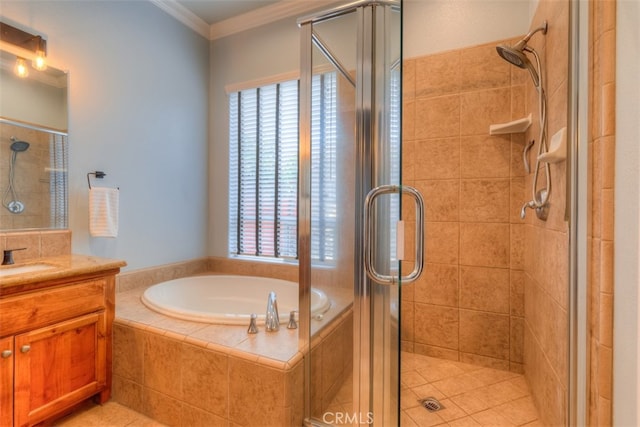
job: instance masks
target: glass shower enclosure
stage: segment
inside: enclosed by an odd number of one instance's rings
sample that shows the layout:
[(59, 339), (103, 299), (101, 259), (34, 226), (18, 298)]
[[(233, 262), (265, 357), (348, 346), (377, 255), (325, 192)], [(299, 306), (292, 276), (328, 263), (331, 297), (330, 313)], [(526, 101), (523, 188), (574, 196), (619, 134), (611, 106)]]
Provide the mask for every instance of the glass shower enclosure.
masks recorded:
[[(402, 198), (415, 198), (417, 220), (406, 228), (422, 232), (422, 200), (415, 190), (401, 186), (401, 1), (355, 1), (299, 20), (301, 44), (298, 247), (300, 296), (300, 350), (305, 356), (305, 425), (398, 425), (400, 292), (402, 283), (413, 279), (421, 273), (422, 249), (417, 247), (415, 254), (404, 256), (404, 223), (400, 221)], [(338, 303), (328, 313), (311, 316), (310, 305), (312, 288), (321, 288)], [(405, 258), (413, 271), (406, 277), (400, 277)]]

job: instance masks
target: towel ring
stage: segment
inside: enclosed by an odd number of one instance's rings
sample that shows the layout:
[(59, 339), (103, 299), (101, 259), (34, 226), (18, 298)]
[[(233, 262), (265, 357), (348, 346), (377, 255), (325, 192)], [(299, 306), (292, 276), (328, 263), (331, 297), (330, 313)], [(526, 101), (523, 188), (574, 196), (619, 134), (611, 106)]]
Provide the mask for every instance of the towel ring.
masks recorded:
[(99, 179), (103, 179), (106, 175), (107, 174), (102, 171), (94, 171), (96, 172), (91, 172), (87, 173), (87, 180), (89, 189), (91, 189), (90, 175), (95, 175), (95, 178)]

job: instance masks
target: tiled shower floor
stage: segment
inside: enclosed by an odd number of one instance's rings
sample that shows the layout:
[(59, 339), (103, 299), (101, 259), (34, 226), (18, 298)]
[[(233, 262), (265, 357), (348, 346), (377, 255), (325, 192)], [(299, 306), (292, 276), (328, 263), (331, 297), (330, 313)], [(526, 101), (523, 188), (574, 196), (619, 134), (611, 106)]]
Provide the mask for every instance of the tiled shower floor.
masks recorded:
[[(523, 375), (457, 362), (408, 353), (402, 353), (401, 392), (401, 427), (456, 426), (489, 426), (496, 427), (519, 426), (543, 426), (538, 421), (538, 415)], [(428, 397), (436, 397), (445, 408), (432, 413), (421, 406), (419, 400)]]
[[(497, 427), (526, 426), (531, 427), (542, 426), (523, 375), (457, 362), (408, 353), (402, 353), (401, 420), (401, 427), (457, 426), (486, 426)], [(88, 426), (105, 427), (146, 426), (159, 426), (163, 425), (116, 403), (110, 402), (102, 406), (86, 407), (54, 424), (63, 427)], [(327, 411), (338, 412), (342, 411), (349, 412), (351, 398), (350, 387), (345, 385)], [(436, 397), (445, 408), (432, 414), (421, 406), (419, 400), (428, 397)]]

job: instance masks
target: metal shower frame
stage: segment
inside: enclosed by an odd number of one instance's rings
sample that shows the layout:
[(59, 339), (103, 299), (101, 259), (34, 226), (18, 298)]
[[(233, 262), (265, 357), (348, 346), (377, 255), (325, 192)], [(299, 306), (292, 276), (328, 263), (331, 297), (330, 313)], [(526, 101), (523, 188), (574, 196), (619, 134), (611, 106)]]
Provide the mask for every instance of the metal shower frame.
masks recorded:
[[(299, 349), (305, 356), (305, 378), (310, 378), (310, 324), (311, 260), (311, 176), (310, 172), (311, 152), (310, 128), (311, 124), (311, 109), (312, 53), (314, 44), (319, 48), (348, 81), (356, 86), (356, 177), (356, 201), (364, 201), (368, 192), (378, 184), (375, 180), (377, 174), (378, 154), (376, 150), (377, 142), (380, 137), (378, 118), (384, 114), (384, 105), (380, 102), (386, 95), (374, 89), (380, 82), (381, 77), (376, 74), (376, 61), (385, 60), (374, 55), (379, 34), (374, 31), (376, 25), (385, 25), (385, 14), (375, 12), (376, 6), (400, 8), (400, 0), (359, 0), (315, 15), (299, 18), (301, 49), (300, 54), (301, 64), (299, 122), (299, 191), (298, 214), (299, 296), (300, 323), (299, 334)], [(354, 299), (354, 365), (361, 369), (354, 369), (354, 410), (360, 414), (369, 414), (374, 404), (371, 384), (373, 376), (372, 369), (371, 302), (370, 280), (364, 269), (364, 252), (360, 250), (354, 254), (354, 280), (356, 284)], [(335, 57), (313, 30), (313, 25), (351, 13), (357, 13), (357, 33), (356, 76), (355, 82), (345, 68)], [(310, 409), (307, 404), (310, 400), (310, 384), (305, 380), (304, 393), (304, 413), (305, 425), (319, 425), (311, 420)], [(355, 242), (362, 242), (364, 238), (364, 220), (360, 214), (355, 216)], [(393, 405), (389, 402), (377, 402), (388, 407)], [(397, 385), (400, 378), (395, 378)]]

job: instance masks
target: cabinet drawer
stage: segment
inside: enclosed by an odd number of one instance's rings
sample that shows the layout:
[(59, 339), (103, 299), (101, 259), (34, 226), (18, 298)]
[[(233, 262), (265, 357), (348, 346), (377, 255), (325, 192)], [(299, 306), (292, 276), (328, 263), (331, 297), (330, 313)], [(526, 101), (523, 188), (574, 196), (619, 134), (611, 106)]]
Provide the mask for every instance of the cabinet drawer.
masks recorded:
[(0, 336), (4, 336), (30, 330), (101, 309), (105, 307), (105, 297), (106, 279), (98, 279), (77, 284), (25, 294), (0, 300)]

